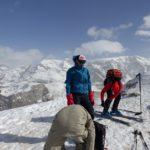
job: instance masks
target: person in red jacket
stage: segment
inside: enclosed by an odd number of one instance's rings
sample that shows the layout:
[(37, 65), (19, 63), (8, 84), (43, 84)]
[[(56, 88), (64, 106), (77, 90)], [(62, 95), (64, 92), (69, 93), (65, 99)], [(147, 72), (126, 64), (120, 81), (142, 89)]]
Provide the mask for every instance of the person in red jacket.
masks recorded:
[[(104, 81), (104, 86), (102, 90), (101, 91), (100, 96), (102, 104), (100, 104), (104, 107), (103, 112), (102, 114), (104, 115), (108, 115), (112, 114), (110, 115), (121, 115), (121, 113), (122, 112), (118, 111), (118, 107), (121, 97), (122, 85), (121, 80), (122, 76), (122, 72), (119, 77), (106, 77), (106, 79)], [(111, 112), (110, 113), (110, 114), (109, 113), (108, 111), (111, 103), (113, 100), (114, 98), (114, 101)], [(104, 102), (104, 96), (106, 92), (107, 94), (107, 98)]]

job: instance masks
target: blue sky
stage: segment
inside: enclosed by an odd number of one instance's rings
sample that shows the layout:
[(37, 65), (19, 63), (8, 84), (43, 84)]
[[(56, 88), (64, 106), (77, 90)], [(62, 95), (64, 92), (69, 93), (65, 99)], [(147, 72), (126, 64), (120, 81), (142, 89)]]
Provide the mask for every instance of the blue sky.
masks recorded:
[(9, 64), (9, 62), (24, 64), (24, 62), (32, 63), (38, 61), (44, 57), (57, 57), (59, 58), (70, 57), (74, 54), (83, 53), (89, 58), (95, 58), (129, 55), (138, 55), (146, 57), (150, 57), (150, 0), (76, 0), (0, 0), (0, 64)]

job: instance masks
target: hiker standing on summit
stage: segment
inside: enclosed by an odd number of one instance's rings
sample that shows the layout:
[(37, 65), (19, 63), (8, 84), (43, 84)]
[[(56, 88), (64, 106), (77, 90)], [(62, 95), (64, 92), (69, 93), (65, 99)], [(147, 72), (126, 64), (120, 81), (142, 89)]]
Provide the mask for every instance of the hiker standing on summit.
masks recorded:
[(94, 107), (93, 109), (94, 101), (94, 93), (91, 89), (91, 84), (90, 75), (88, 69), (84, 67), (84, 65), (86, 62), (86, 57), (83, 55), (76, 55), (78, 56), (74, 56), (73, 59), (75, 65), (68, 70), (67, 72), (66, 79), (65, 84), (66, 82), (66, 91), (67, 103), (68, 105), (77, 104), (81, 105), (88, 111), (92, 118), (93, 120), (94, 118)]
[[(121, 113), (118, 109), (118, 107), (121, 97), (122, 84), (121, 82), (122, 76), (122, 72), (120, 70), (116, 69), (111, 69), (107, 71), (106, 77), (104, 81), (104, 87), (100, 93), (100, 96), (102, 104), (100, 104), (104, 107), (102, 115), (110, 116), (111, 115), (121, 115)], [(112, 101), (113, 101), (114, 98), (114, 101), (111, 112), (109, 114), (108, 110)], [(107, 97), (105, 101), (104, 100), (104, 94), (107, 93)]]

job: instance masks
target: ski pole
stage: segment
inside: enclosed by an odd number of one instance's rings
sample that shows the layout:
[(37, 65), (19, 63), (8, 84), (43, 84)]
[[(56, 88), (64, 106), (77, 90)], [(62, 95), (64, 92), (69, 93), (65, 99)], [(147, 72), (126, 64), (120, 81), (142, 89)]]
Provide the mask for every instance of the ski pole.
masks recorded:
[(134, 143), (131, 149), (132, 150), (137, 150), (137, 137), (139, 134), (139, 136), (141, 140), (145, 150), (149, 150), (148, 146), (144, 139), (143, 135), (141, 131), (135, 130), (136, 131), (132, 132), (134, 135)]
[(141, 139), (141, 140), (145, 149), (145, 150), (149, 150), (149, 149), (146, 142), (145, 141), (142, 133), (141, 130), (139, 134)]
[(140, 112), (135, 113), (135, 115), (139, 115), (142, 114), (142, 100), (141, 93), (142, 95), (141, 88), (141, 74), (140, 72), (137, 76), (139, 77), (139, 85), (140, 97)]
[(137, 150), (137, 130), (133, 130), (135, 131), (131, 133), (135, 134), (134, 135), (134, 142), (131, 148), (131, 150)]

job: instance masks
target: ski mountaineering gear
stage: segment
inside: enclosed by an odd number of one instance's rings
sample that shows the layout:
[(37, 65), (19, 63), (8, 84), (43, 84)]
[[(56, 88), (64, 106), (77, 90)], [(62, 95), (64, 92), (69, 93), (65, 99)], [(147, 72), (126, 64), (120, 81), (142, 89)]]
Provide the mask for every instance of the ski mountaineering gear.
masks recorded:
[(111, 78), (116, 80), (120, 80), (122, 77), (122, 72), (118, 69), (109, 69), (106, 74), (106, 78)]
[(112, 111), (114, 111), (118, 110), (118, 106), (121, 99), (121, 94), (119, 94), (114, 100), (112, 108)]
[(104, 107), (105, 107), (105, 103), (103, 99), (101, 102), (101, 106)]
[(87, 94), (83, 94), (77, 93), (79, 94), (75, 93), (73, 94), (74, 98), (74, 103), (77, 104), (81, 105), (88, 111), (92, 118), (93, 120), (94, 118), (94, 109), (89, 99), (89, 95)]
[(108, 112), (108, 110), (112, 101), (108, 99), (107, 98), (104, 104), (104, 108), (103, 110), (104, 114), (106, 112)]
[(86, 60), (86, 57), (83, 55), (79, 55), (77, 61), (82, 64), (85, 64)]
[(110, 118), (112, 117), (110, 113), (106, 110), (103, 110), (102, 114), (101, 112), (101, 117)]
[[(104, 81), (104, 87), (101, 92), (100, 94), (100, 98), (102, 103), (101, 105), (104, 107), (103, 114), (108, 114), (108, 110), (113, 99), (114, 99), (114, 102), (112, 107), (112, 111), (118, 111), (118, 106), (121, 98), (122, 84), (120, 80), (122, 76), (122, 74), (120, 70), (119, 71), (116, 69), (111, 69), (107, 71), (106, 78)], [(106, 101), (104, 101), (104, 97), (105, 93), (107, 93), (107, 97)]]
[(71, 68), (67, 71), (66, 79), (65, 84), (66, 82), (66, 89), (67, 95), (71, 93), (77, 93), (88, 94), (91, 90), (91, 84), (90, 75), (88, 69), (84, 67), (80, 67), (76, 65), (77, 66), (75, 66)]
[(73, 56), (73, 59), (74, 63), (79, 65), (80, 63), (81, 65), (85, 64), (86, 60), (86, 57), (83, 55), (75, 55), (77, 56)]
[(72, 94), (68, 94), (67, 97), (67, 104), (70, 105), (74, 104), (73, 94), (72, 96)]
[(104, 150), (105, 143), (106, 131), (106, 126), (103, 125), (95, 121), (94, 120), (95, 130), (95, 149), (93, 150)]
[(125, 91), (125, 93), (130, 89), (135, 88), (137, 85), (139, 88), (140, 102), (139, 107), (140, 105), (140, 111), (135, 113), (135, 115), (141, 115), (142, 113), (142, 77), (141, 73), (138, 73), (135, 78), (132, 79), (128, 81), (125, 85), (124, 93)]
[(140, 112), (135, 113), (135, 115), (141, 115), (142, 113), (142, 98), (141, 85), (141, 73), (140, 73), (135, 76), (139, 78), (139, 84), (140, 98)]
[(108, 99), (112, 100), (113, 99), (117, 97), (121, 91), (122, 87), (122, 86), (121, 82), (117, 81), (114, 82), (110, 81), (111, 80), (106, 78), (104, 82), (104, 87), (101, 92), (100, 95), (101, 100), (103, 101), (104, 99), (104, 94), (107, 92)]
[(132, 146), (131, 150), (137, 150), (138, 146), (137, 148), (137, 140), (138, 142), (137, 138), (138, 134), (140, 138), (142, 143), (145, 150), (149, 150), (149, 149), (146, 142), (145, 141), (143, 135), (141, 131), (136, 130), (133, 132), (134, 136), (134, 144)]
[(56, 150), (60, 150), (63, 146), (63, 145), (67, 138), (70, 138), (74, 140), (76, 144), (76, 148), (78, 148), (79, 145), (84, 144), (85, 144), (86, 148), (83, 150), (94, 150), (95, 140), (95, 127), (92, 119), (88, 112), (82, 106), (78, 105), (73, 105), (65, 107), (59, 111), (56, 115), (54, 119), (45, 144), (44, 149), (45, 150), (51, 150), (55, 149)]
[(94, 118), (94, 109), (92, 105), (94, 105), (94, 94), (91, 90), (91, 83), (90, 76), (89, 72), (87, 68), (83, 67), (83, 65), (86, 61), (86, 60), (85, 56), (81, 55), (78, 55), (73, 57), (73, 60), (75, 64), (76, 65), (67, 70), (66, 81), (65, 80), (66, 85), (66, 93), (67, 95), (72, 94), (73, 96), (74, 105), (75, 104), (79, 104), (83, 106), (90, 114), (93, 120)]
[(94, 91), (90, 91), (89, 94), (89, 99), (92, 105), (94, 105), (95, 104), (94, 99)]
[(112, 110), (110, 113), (110, 115), (121, 116), (123, 114), (118, 110)]
[[(118, 111), (118, 107), (121, 97), (120, 93), (115, 99), (113, 103), (112, 110), (113, 111)], [(112, 101), (113, 100), (107, 99), (106, 100), (103, 105), (104, 107), (104, 112), (107, 112), (109, 108)]]

